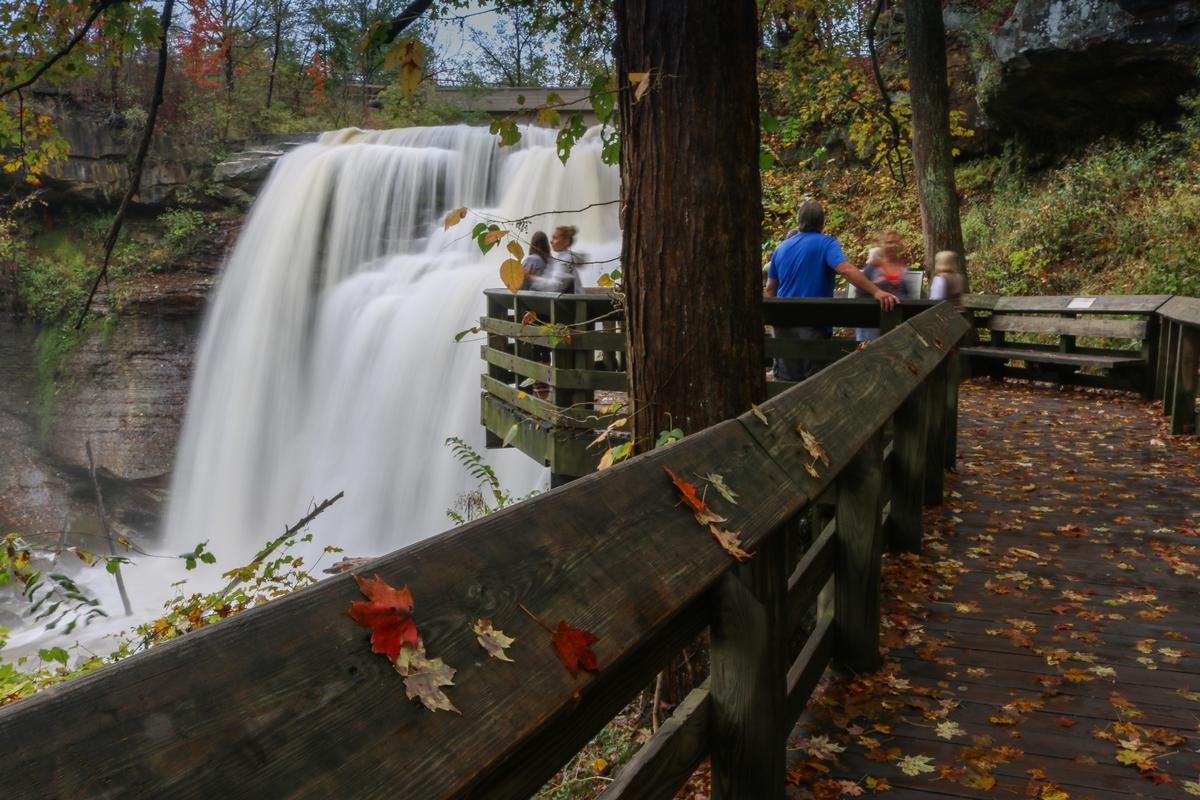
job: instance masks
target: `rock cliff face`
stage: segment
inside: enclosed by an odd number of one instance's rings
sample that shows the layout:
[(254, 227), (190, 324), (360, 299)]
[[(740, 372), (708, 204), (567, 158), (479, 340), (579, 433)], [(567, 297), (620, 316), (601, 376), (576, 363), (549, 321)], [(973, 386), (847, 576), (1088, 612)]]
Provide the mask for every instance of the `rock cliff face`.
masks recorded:
[(1087, 142), (1103, 134), (1128, 132), (1148, 120), (1168, 120), (1179, 112), (1178, 97), (1199, 86), (1195, 64), (1200, 52), (1200, 4), (1191, 0), (1019, 0), (990, 43), (995, 62), (983, 68), (979, 77), (979, 93), (983, 110), (997, 125), (1013, 133), (1034, 150), (1060, 150), (1073, 143)]
[(227, 246), (232, 242), (237, 226), (230, 223), (175, 271), (141, 278), (123, 289), (129, 296), (112, 323), (98, 325), (59, 348), (48, 347), (46, 339), (63, 334), (47, 330), (13, 310), (0, 310), (0, 526), (28, 534), (45, 534), (94, 524), (94, 498), (87, 470), (86, 444), (90, 440), (107, 502), (118, 522), (135, 531), (152, 531), (173, 458), (190, 386), (192, 361), (206, 301)]

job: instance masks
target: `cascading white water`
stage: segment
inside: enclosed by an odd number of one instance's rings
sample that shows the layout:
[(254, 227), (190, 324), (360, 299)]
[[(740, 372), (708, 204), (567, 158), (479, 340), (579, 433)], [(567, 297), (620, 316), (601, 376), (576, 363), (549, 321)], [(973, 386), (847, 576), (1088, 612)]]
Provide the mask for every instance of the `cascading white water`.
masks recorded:
[[(483, 432), (479, 422), (479, 353), (477, 340), (455, 344), (454, 333), (473, 325), (484, 309), (482, 289), (498, 285), (503, 247), (483, 257), (468, 234), (481, 219), (513, 220), (535, 214), (529, 232), (567, 223), (580, 227), (578, 250), (593, 262), (615, 262), (621, 240), (616, 220), (617, 172), (601, 162), (599, 144), (592, 135), (577, 144), (566, 166), (557, 159), (553, 132), (527, 128), (518, 147), (500, 149), (487, 129), (460, 126), (386, 131), (337, 131), (290, 153), (276, 164), (227, 262), (203, 327), (162, 542), (147, 544), (163, 558), (135, 555), (124, 571), (135, 613), (125, 618), (112, 578), (101, 566), (80, 570), (75, 579), (110, 615), (70, 634), (32, 621), (10, 632), (5, 659), (31, 655), (43, 646), (81, 644), (83, 653), (111, 651), (104, 638), (158, 615), (177, 581), (187, 581), (184, 594), (218, 588), (222, 571), (248, 562), (261, 546), (306, 513), (312, 503), (344, 490), (346, 497), (315, 521), (309, 553), (336, 544), (350, 556), (370, 556), (397, 549), (449, 527), (445, 510), (475, 484), (442, 443), (456, 435), (483, 451)], [(545, 470), (517, 452), (488, 452), (506, 487), (519, 496), (545, 482)], [(175, 555), (206, 540), (217, 565), (189, 572)], [(456, 227), (442, 230), (446, 211), (464, 206), (474, 212)], [(593, 283), (600, 266), (583, 269), (585, 282)], [(602, 204), (578, 213), (542, 213)]]
[[(287, 155), (276, 165), (227, 263), (203, 331), (165, 526), (167, 552), (187, 550), (204, 539), (225, 565), (240, 563), (316, 501), (343, 490), (347, 496), (317, 521), (318, 544), (335, 544), (351, 555), (372, 555), (404, 546), (448, 527), (445, 510), (474, 484), (442, 444), (447, 436), (460, 436), (482, 450), (478, 383), (481, 366), (477, 343), (454, 343), (455, 332), (471, 326), (483, 310), (482, 289), (498, 285), (499, 251), (482, 257), (468, 233), (483, 216), (506, 219), (609, 202), (619, 197), (616, 169), (601, 164), (598, 142), (588, 139), (577, 144), (566, 166), (557, 159), (552, 131), (528, 128), (517, 148), (499, 148), (487, 129), (459, 126), (385, 131), (338, 131)], [(530, 231), (570, 223), (580, 228), (578, 248), (596, 262), (615, 257), (620, 247), (615, 204), (571, 214), (557, 213), (533, 218)], [(518, 453), (489, 453), (506, 486), (522, 494), (544, 481), (545, 470)], [(476, 213), (446, 232), (441, 226), (445, 212), (464, 205)]]

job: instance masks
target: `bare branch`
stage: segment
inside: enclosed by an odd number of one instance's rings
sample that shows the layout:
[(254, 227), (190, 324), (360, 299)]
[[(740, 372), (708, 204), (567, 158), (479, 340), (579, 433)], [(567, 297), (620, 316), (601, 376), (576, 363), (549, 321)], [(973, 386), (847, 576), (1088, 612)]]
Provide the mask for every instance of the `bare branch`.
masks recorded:
[(102, 266), (90, 290), (75, 327), (78, 331), (82, 327), (101, 281), (106, 278), (111, 256), (122, 227), (123, 220), (132, 201), (139, 188), (144, 165), (153, 136), (158, 112), (163, 100), (163, 91), (169, 54), (169, 30), (172, 20), (174, 0), (165, 0), (160, 20), (162, 34), (154, 89), (143, 134), (131, 172), (129, 185), (106, 236)]

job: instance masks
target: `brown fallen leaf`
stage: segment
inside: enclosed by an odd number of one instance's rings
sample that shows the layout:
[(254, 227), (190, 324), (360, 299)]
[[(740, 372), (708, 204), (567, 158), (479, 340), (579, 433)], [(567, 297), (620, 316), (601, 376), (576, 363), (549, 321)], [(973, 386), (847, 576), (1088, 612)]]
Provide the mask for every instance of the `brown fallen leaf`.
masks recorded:
[(490, 619), (481, 619), (472, 624), (472, 630), (475, 634), (479, 643), (491, 657), (501, 660), (510, 662), (514, 661), (504, 652), (516, 640), (504, 634), (504, 632), (494, 628)]
[(428, 659), (423, 641), (419, 640), (416, 645), (405, 644), (393, 662), (395, 670), (405, 678), (406, 695), (410, 699), (417, 699), (430, 711), (452, 711), (461, 715), (461, 711), (455, 707), (441, 687), (454, 685), (452, 680), (457, 670), (445, 664), (441, 658)]
[(826, 467), (830, 466), (829, 458), (821, 445), (814, 435), (805, 428), (802, 423), (798, 423), (795, 428), (796, 432), (800, 435), (805, 449), (814, 460), (820, 460)]
[(736, 560), (740, 562), (748, 559), (755, 554), (744, 550), (740, 539), (741, 533), (722, 529), (715, 524), (710, 524), (709, 529), (716, 541)]
[(751, 404), (753, 415), (765, 426), (769, 426), (769, 422), (767, 418), (766, 414), (762, 408), (756, 404)]

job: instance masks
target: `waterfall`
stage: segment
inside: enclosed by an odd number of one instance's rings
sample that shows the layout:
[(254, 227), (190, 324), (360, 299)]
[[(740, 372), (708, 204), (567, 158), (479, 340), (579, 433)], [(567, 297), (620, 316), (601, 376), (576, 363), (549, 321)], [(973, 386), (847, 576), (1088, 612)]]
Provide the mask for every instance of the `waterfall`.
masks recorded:
[[(442, 444), (447, 436), (459, 436), (483, 451), (479, 412), (480, 336), (456, 345), (453, 334), (474, 324), (483, 310), (482, 289), (498, 285), (502, 247), (483, 257), (469, 235), (473, 225), (485, 218), (515, 219), (548, 211), (579, 209), (618, 198), (618, 175), (602, 162), (594, 135), (577, 144), (566, 166), (557, 159), (553, 132), (529, 127), (516, 147), (500, 148), (485, 128), (456, 126), (382, 131), (338, 130), (290, 153), (277, 163), (228, 258), (204, 325), (173, 480), (163, 548), (181, 552), (204, 540), (225, 566), (240, 563), (306, 512), (310, 504), (343, 490), (346, 497), (314, 523), (318, 545), (334, 544), (352, 556), (381, 554), (448, 528), (446, 509), (476, 485)], [(615, 204), (533, 218), (528, 232), (571, 223), (581, 230), (576, 249), (595, 262), (616, 257), (620, 241)], [(518, 452), (487, 453), (506, 487), (521, 495), (546, 483), (546, 470)], [(457, 226), (442, 230), (445, 213), (463, 205), (474, 212)]]

